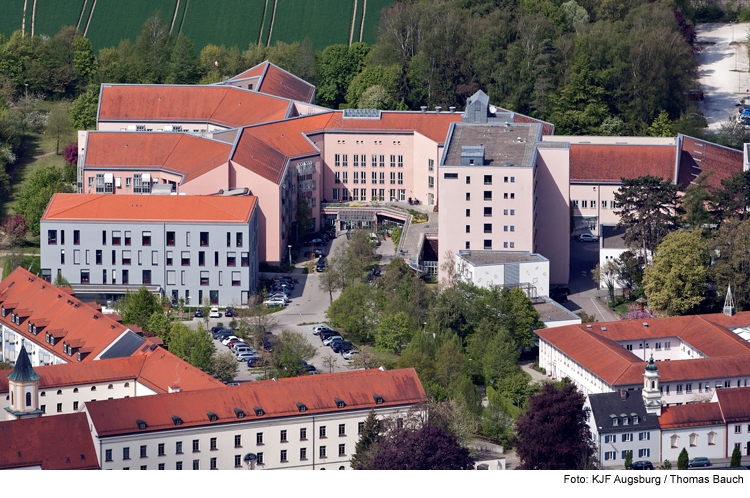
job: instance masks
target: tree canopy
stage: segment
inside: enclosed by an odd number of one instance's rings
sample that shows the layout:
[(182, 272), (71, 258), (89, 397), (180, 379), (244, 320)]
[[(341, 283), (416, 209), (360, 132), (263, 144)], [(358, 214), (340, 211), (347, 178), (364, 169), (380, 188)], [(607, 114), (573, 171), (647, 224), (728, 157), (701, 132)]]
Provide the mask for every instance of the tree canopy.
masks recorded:
[(455, 436), (439, 427), (426, 425), (416, 430), (411, 430), (406, 428), (393, 430), (379, 441), (377, 453), (373, 456), (369, 468), (373, 470), (473, 470), (474, 462), (468, 449), (461, 446), (457, 441)]

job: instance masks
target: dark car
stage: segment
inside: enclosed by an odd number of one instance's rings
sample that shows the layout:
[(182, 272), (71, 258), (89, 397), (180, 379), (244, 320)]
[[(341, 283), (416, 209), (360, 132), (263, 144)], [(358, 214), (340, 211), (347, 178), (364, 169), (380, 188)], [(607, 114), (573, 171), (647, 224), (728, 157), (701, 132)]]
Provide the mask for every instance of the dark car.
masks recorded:
[(194, 316), (200, 318), (204, 317), (200, 309), (197, 309)]
[(225, 312), (225, 317), (233, 317), (234, 315), (234, 308), (232, 307), (226, 307)]
[(559, 291), (557, 289), (553, 289), (550, 293), (550, 298), (559, 303), (562, 303), (567, 302), (568, 298), (567, 300), (568, 293)]
[(316, 269), (317, 272), (323, 272), (325, 268), (326, 264), (324, 259), (320, 259), (318, 262)]
[(304, 257), (308, 258), (312, 255), (311, 254), (315, 257), (319, 258), (320, 257), (325, 257), (325, 253), (321, 250), (317, 249), (311, 252), (307, 250), (304, 254)]
[(316, 371), (316, 367), (315, 366), (310, 364), (305, 364), (307, 365), (303, 365), (299, 370), (300, 373), (305, 373), (313, 371)]
[(339, 335), (339, 333), (335, 331), (331, 330), (326, 330), (328, 331), (321, 331), (318, 335), (322, 341), (332, 336)]
[(354, 348), (353, 344), (349, 342), (343, 341), (344, 342), (338, 341), (336, 342), (335, 342), (330, 345), (333, 351), (333, 352), (338, 353)]
[(710, 461), (707, 457), (695, 457), (689, 461), (688, 466), (689, 468), (698, 467), (707, 467), (712, 465)]
[(222, 340), (233, 333), (231, 330), (223, 328), (224, 327), (219, 327), (219, 330), (218, 330), (211, 334), (213, 338)]
[(648, 461), (635, 461), (637, 462), (633, 462), (631, 466), (631, 470), (654, 470), (654, 468), (652, 462)]
[(219, 326), (215, 326), (211, 328), (211, 331), (212, 335), (217, 333), (219, 331), (223, 329), (225, 327)]
[(266, 365), (268, 362), (263, 360), (261, 356), (256, 356), (249, 359), (248, 358), (247, 365), (249, 367), (257, 367)]

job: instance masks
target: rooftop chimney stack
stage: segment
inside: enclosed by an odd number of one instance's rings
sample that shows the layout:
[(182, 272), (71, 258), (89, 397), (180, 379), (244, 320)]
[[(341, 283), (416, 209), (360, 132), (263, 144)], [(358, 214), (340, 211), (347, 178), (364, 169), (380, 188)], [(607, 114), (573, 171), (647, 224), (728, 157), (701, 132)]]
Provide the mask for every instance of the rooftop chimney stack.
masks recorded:
[(421, 106), (420, 108), (422, 113), (425, 113), (427, 109), (427, 106)]
[(436, 113), (436, 114), (440, 114), (440, 113), (442, 109), (442, 107), (438, 106), (435, 107)]

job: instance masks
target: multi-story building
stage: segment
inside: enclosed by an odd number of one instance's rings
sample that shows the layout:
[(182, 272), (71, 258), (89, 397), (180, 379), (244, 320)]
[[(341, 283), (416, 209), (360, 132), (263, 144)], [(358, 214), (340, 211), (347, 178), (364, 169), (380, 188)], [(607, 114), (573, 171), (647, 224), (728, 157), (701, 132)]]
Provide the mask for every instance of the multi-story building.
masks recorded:
[(183, 470), (244, 469), (249, 466), (260, 469), (347, 469), (368, 413), (373, 409), (379, 417), (394, 417), (425, 401), (426, 395), (413, 369), (387, 371), (373, 370), (270, 380), (248, 383), (233, 387), (86, 403), (83, 410), (88, 418), (101, 469)]
[(52, 286), (45, 280), (19, 267), (4, 279), (0, 284), (0, 361), (16, 362), (23, 347), (28, 352), (32, 366), (85, 362), (89, 361), (142, 355), (153, 344), (110, 316), (102, 314), (100, 310), (77, 299), (69, 288), (63, 289)]
[(200, 305), (206, 297), (212, 305), (243, 304), (256, 289), (258, 280), (258, 222), (257, 197), (251, 196), (95, 195), (55, 194), (41, 220), (42, 239), (41, 244), (42, 277), (49, 282), (58, 274), (66, 278), (78, 293), (110, 301), (143, 285), (155, 292), (164, 293), (174, 304), (182, 297), (188, 305)]

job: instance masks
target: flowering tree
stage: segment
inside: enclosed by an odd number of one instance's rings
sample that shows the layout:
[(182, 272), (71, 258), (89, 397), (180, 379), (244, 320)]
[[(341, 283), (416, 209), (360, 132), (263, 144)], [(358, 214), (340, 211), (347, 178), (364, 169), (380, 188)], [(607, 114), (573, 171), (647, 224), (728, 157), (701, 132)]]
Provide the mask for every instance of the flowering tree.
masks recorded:
[(68, 163), (72, 165), (76, 165), (78, 158), (78, 146), (76, 142), (71, 142), (65, 146), (63, 153), (64, 160)]
[(28, 230), (28, 222), (25, 216), (21, 214), (16, 214), (14, 215), (8, 215), (2, 223), (2, 230), (9, 245), (11, 250), (22, 243)]
[(655, 318), (653, 311), (649, 308), (645, 306), (642, 310), (639, 305), (629, 305), (627, 313), (621, 315), (622, 319), (627, 320), (631, 320), (646, 319)]

